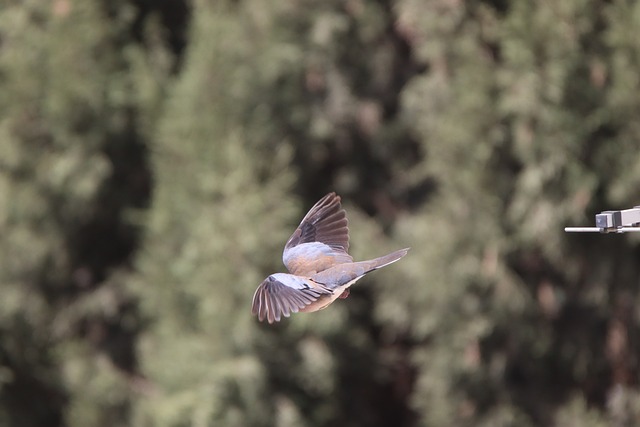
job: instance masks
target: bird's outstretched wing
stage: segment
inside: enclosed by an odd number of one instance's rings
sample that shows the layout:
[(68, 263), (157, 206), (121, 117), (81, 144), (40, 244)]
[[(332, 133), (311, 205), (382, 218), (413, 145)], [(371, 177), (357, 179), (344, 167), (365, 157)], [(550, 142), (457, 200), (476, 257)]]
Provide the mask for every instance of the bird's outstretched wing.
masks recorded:
[(268, 320), (270, 324), (276, 321), (281, 321), (281, 316), (288, 317), (292, 313), (297, 312), (315, 301), (322, 295), (331, 294), (331, 290), (319, 284), (315, 287), (311, 287), (300, 279), (299, 280), (287, 281), (287, 285), (273, 275), (263, 281), (254, 294), (252, 305), (252, 313), (258, 316), (260, 321)]
[(290, 272), (297, 275), (308, 276), (327, 269), (337, 264), (350, 262), (354, 261), (347, 252), (349, 247), (348, 222), (345, 211), (341, 206), (339, 196), (332, 192), (326, 195), (311, 208), (287, 242), (283, 254), (283, 262)]

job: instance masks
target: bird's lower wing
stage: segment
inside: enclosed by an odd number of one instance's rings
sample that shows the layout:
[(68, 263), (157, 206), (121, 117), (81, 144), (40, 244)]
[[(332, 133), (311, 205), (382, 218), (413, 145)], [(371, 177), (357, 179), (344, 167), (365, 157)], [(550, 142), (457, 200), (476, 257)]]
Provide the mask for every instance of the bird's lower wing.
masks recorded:
[(323, 295), (332, 294), (331, 290), (321, 285), (314, 287), (306, 286), (299, 288), (293, 288), (285, 285), (279, 281), (275, 280), (265, 280), (258, 288), (254, 295), (252, 305), (252, 313), (257, 316), (260, 321), (267, 320), (270, 324), (281, 320), (281, 316), (289, 317), (291, 313), (296, 313), (313, 302)]

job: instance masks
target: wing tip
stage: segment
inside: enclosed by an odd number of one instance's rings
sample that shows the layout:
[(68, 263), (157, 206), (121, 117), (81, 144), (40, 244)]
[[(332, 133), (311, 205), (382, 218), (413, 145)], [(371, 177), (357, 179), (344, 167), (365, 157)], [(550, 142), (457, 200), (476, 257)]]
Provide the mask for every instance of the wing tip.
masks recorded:
[(325, 205), (327, 206), (331, 206), (335, 204), (340, 204), (341, 200), (341, 196), (339, 195), (334, 191), (328, 193), (319, 200), (316, 204), (317, 206), (321, 206)]

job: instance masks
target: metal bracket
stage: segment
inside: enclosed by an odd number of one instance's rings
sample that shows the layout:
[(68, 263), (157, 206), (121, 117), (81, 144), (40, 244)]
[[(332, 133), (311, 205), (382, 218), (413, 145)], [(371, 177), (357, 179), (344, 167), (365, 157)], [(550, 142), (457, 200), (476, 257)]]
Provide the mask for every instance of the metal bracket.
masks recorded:
[(636, 206), (630, 209), (622, 210), (605, 211), (595, 215), (595, 223), (596, 227), (565, 227), (565, 232), (588, 232), (611, 233), (640, 232), (640, 206)]

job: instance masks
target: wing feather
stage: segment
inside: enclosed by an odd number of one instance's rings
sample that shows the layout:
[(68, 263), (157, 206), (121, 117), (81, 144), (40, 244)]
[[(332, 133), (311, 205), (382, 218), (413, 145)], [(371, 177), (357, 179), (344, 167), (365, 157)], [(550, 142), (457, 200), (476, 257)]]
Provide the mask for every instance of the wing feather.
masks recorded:
[(310, 275), (327, 269), (337, 264), (354, 261), (348, 254), (349, 242), (348, 220), (345, 211), (341, 206), (341, 197), (332, 192), (326, 195), (313, 206), (305, 216), (298, 227), (286, 243), (283, 255), (283, 261), (288, 270), (293, 274), (302, 275)]
[(289, 317), (289, 314), (297, 312), (315, 301), (321, 296), (327, 294), (332, 294), (331, 290), (320, 285), (312, 287), (303, 283), (296, 288), (287, 285), (271, 276), (263, 281), (254, 294), (252, 305), (252, 313), (257, 316), (260, 321), (267, 320), (270, 324), (281, 320), (282, 316)]

